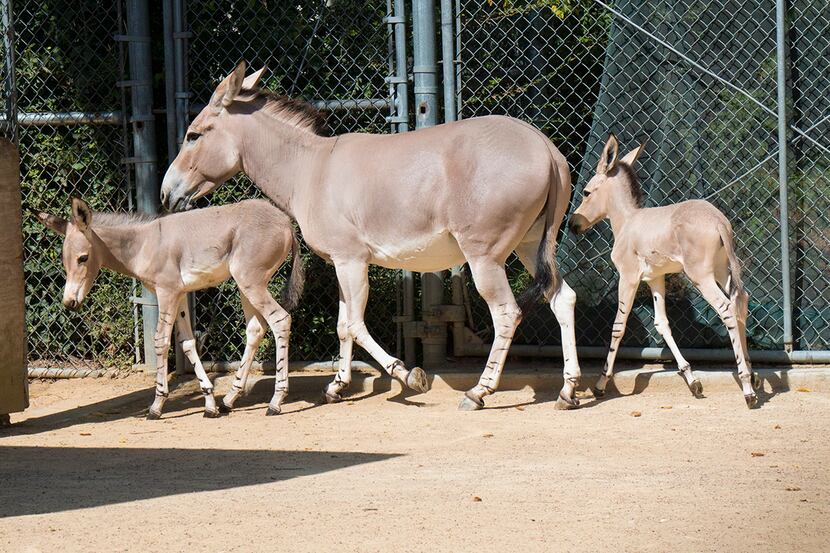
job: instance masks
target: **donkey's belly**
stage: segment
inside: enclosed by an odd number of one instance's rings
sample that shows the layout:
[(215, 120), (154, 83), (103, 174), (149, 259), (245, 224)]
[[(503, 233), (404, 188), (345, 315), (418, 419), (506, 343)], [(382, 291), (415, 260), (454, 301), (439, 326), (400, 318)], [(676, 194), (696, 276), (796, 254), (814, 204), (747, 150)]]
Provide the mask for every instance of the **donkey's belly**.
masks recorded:
[(181, 278), (186, 290), (192, 291), (215, 286), (229, 279), (230, 275), (229, 267), (227, 261), (223, 261), (219, 263), (202, 266), (195, 264), (181, 269)]
[(678, 273), (683, 271), (682, 263), (678, 260), (670, 256), (657, 252), (652, 251), (645, 254), (639, 254), (639, 260), (640, 270), (642, 274), (642, 280), (647, 281), (666, 274)]
[(443, 270), (463, 263), (465, 258), (456, 240), (447, 230), (436, 235), (418, 237), (396, 245), (369, 244), (372, 255), (370, 263), (392, 269), (401, 269), (420, 272), (431, 272)]

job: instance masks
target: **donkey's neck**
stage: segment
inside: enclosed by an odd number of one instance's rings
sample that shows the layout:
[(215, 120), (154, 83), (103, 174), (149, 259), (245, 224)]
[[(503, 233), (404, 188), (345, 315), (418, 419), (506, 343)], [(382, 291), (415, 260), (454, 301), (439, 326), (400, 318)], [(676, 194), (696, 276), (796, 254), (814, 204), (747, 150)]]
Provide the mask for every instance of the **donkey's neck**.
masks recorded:
[(611, 224), (613, 233), (616, 237), (621, 233), (626, 222), (640, 209), (628, 188), (624, 186), (619, 186), (615, 188), (615, 192), (612, 196), (610, 204), (608, 207), (607, 216)]
[(147, 264), (141, 251), (148, 245), (155, 245), (158, 241), (158, 235), (154, 239), (148, 235), (158, 226), (154, 223), (143, 223), (134, 225), (100, 226), (93, 225), (92, 229), (99, 242), (102, 259), (102, 266), (109, 269), (144, 281), (151, 275), (144, 274)]
[(243, 124), (250, 127), (243, 129), (243, 147), (242, 158), (243, 170), (260, 189), (279, 207), (297, 220), (296, 208), (304, 203), (303, 199), (319, 178), (323, 162), (331, 153), (335, 138), (323, 137), (279, 120), (268, 114), (256, 112), (252, 116), (244, 118)]

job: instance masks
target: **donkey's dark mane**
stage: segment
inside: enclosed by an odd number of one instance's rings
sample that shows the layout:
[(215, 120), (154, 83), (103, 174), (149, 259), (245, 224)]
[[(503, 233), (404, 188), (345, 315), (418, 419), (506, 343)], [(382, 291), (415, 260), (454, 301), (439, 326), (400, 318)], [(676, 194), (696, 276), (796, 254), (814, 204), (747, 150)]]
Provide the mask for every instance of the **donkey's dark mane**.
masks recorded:
[(624, 162), (618, 161), (616, 164), (616, 169), (622, 172), (626, 178), (632, 198), (638, 208), (642, 208), (644, 205), (644, 195), (638, 176), (632, 166)]
[(130, 213), (118, 212), (93, 212), (92, 225), (94, 226), (111, 227), (137, 225), (153, 221), (161, 216), (135, 212)]
[(297, 127), (306, 129), (318, 135), (325, 136), (329, 134), (325, 117), (322, 112), (309, 103), (303, 100), (286, 96), (264, 88), (244, 89), (240, 92), (240, 96), (247, 95), (252, 98), (264, 99), (266, 111)]

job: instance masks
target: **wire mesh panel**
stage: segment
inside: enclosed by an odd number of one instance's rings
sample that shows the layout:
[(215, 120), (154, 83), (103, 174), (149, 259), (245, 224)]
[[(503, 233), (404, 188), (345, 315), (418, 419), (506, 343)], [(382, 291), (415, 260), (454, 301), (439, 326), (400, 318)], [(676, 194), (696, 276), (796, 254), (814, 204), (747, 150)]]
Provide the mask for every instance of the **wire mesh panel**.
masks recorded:
[[(31, 366), (130, 366), (135, 360), (134, 323), (131, 280), (106, 270), (100, 274), (83, 310), (76, 314), (63, 308), (61, 301), (65, 279), (61, 259), (61, 238), (43, 229), (32, 213), (40, 210), (68, 218), (70, 196), (84, 197), (95, 210), (127, 211), (131, 206), (130, 193), (121, 160), (124, 155), (124, 134), (113, 113), (121, 110), (121, 95), (115, 83), (121, 78), (119, 48), (112, 38), (120, 26), (118, 3), (102, 3), (90, 0), (72, 2), (15, 0), (15, 63), (24, 214), (23, 223), (28, 347)], [(85, 118), (97, 124), (75, 124)]]
[[(251, 71), (267, 64), (269, 69), (261, 86), (283, 93), (304, 98), (326, 109), (328, 127), (333, 134), (349, 132), (387, 132), (388, 88), (384, 78), (389, 74), (388, 28), (382, 23), (387, 10), (385, 2), (301, 0), (297, 2), (187, 2), (187, 22), (192, 33), (188, 53), (191, 101), (197, 108), (207, 102), (215, 87), (241, 59), (246, 59)], [(305, 250), (308, 277), (302, 302), (292, 315), (291, 359), (329, 360), (337, 355), (339, 345), (335, 330), (338, 310), (338, 288), (333, 268)], [(208, 333), (202, 353), (205, 359), (220, 361), (240, 359), (244, 348), (244, 322), (239, 298), (234, 285), (227, 283), (218, 288), (198, 293), (195, 308), (195, 325)], [(397, 302), (397, 273), (372, 267), (370, 271), (371, 292), (366, 316), (367, 324), (380, 343), (393, 352), (396, 348), (394, 319)], [(261, 194), (247, 178), (235, 178), (209, 198), (212, 203), (225, 203)], [(271, 284), (276, 297), (287, 276), (286, 265)], [(261, 359), (272, 360), (275, 355), (270, 337), (259, 354)]]
[[(732, 220), (750, 294), (749, 341), (751, 349), (782, 348), (783, 325), (777, 159), (776, 28), (774, 4), (726, 0), (713, 2), (646, 0), (544, 2), (530, 1), (481, 2), (461, 0), (459, 35), (461, 116), (501, 113), (527, 120), (547, 133), (568, 159), (575, 179), (573, 209), (594, 169), (609, 131), (618, 135), (623, 154), (647, 139), (649, 143), (637, 166), (649, 207), (701, 197), (710, 200)], [(827, 151), (793, 136), (791, 177), (792, 235), (797, 348), (826, 348), (828, 343), (828, 286)], [(577, 293), (577, 339), (581, 345), (602, 345), (608, 341), (616, 307), (616, 271), (610, 261), (611, 227), (604, 223), (580, 238), (563, 232), (558, 257), (562, 271)], [(792, 14), (792, 124), (803, 129), (815, 125), (811, 134), (819, 144), (827, 144), (827, 99), (827, 4), (819, 1), (799, 3)], [(679, 346), (729, 346), (728, 337), (716, 314), (684, 278), (673, 277), (668, 280), (668, 312)], [(662, 340), (653, 328), (652, 303), (644, 286), (629, 322), (623, 345), (663, 346)], [(519, 328), (516, 343), (559, 343), (558, 326), (548, 310), (537, 310)], [(527, 281), (517, 259), (510, 260), (510, 276), (517, 289)], [(486, 309), (479, 302), (475, 311), (486, 321)]]

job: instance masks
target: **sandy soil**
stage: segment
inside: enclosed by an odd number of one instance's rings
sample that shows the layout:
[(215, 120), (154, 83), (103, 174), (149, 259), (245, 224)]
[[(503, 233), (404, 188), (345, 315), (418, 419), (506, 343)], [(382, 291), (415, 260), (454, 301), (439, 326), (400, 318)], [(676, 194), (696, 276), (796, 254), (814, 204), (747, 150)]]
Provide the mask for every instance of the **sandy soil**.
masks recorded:
[(203, 419), (194, 385), (177, 388), (161, 421), (146, 421), (140, 416), (152, 398), (148, 380), (132, 376), (126, 379), (41, 382), (31, 384), (33, 407), (24, 415), (12, 415), (16, 426), (0, 432), (0, 550), (7, 551), (360, 551), (496, 551), (769, 552), (830, 550), (830, 394), (804, 390), (774, 395), (758, 410), (748, 411), (737, 389), (696, 400), (687, 393), (647, 389), (635, 395), (612, 397), (569, 413), (553, 410), (554, 394), (526, 389), (496, 394), (483, 412), (463, 413), (455, 410), (462, 393), (444, 388), (417, 397), (379, 392), (338, 405), (316, 405), (313, 397), (293, 396), (280, 417), (264, 417), (265, 404), (251, 403), (221, 420)]

